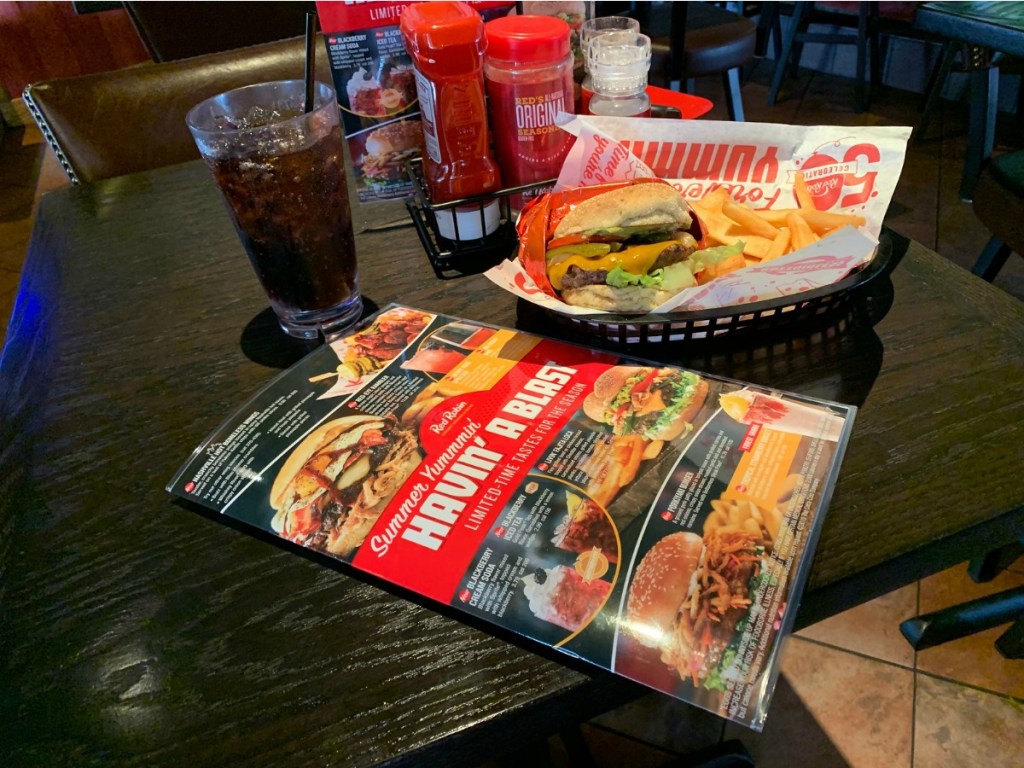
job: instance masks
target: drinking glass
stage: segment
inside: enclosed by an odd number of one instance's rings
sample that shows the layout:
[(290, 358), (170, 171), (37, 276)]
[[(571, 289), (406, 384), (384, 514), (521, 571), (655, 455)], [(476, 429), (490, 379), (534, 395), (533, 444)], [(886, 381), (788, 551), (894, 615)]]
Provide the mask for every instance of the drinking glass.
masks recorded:
[(359, 318), (362, 307), (336, 94), (329, 85), (314, 82), (312, 110), (304, 112), (305, 84), (301, 79), (256, 84), (225, 92), (199, 103), (187, 114), (187, 122), (202, 156), (212, 173), (243, 245), (282, 328), (289, 335), (309, 340), (341, 332)]

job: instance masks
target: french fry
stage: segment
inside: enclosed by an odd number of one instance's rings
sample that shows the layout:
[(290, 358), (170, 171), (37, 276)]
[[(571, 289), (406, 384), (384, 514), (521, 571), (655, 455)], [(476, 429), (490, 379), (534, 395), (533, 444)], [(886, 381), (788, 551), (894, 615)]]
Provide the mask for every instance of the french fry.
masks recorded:
[(763, 261), (773, 244), (775, 239), (770, 239), (756, 235), (743, 238), (744, 246), (743, 255), (760, 261)]
[(779, 229), (779, 234), (771, 244), (761, 261), (764, 262), (780, 257), (790, 250), (791, 242), (791, 230), (787, 227)]
[(786, 218), (786, 222), (791, 234), (791, 243), (794, 251), (799, 250), (816, 242), (819, 238), (812, 230), (805, 219), (797, 213), (789, 213)]
[(865, 217), (857, 215), (836, 213), (827, 211), (803, 211), (801, 215), (813, 231), (819, 235), (823, 235), (846, 226), (863, 227), (866, 223)]
[(800, 208), (806, 210), (816, 210), (816, 207), (807, 187), (803, 171), (796, 172), (794, 183), (794, 193)]
[(729, 191), (724, 187), (719, 186), (707, 194), (702, 198), (698, 202), (710, 211), (721, 213), (723, 206), (726, 202), (731, 202), (731, 197)]
[(817, 210), (802, 171), (795, 175), (794, 192), (799, 207), (784, 209), (753, 209), (744, 204), (733, 201), (727, 187), (717, 187), (702, 198), (689, 202), (701, 220), (705, 246), (734, 245), (740, 241), (744, 242), (743, 252), (719, 264), (706, 268), (695, 276), (701, 286), (719, 276), (743, 267), (763, 263), (803, 248), (845, 226), (863, 226), (866, 222), (864, 216)]
[(755, 235), (765, 238), (771, 242), (778, 234), (778, 228), (759, 217), (750, 209), (730, 201), (723, 204), (722, 212), (736, 223), (743, 229)]
[(714, 244), (725, 245), (733, 245), (740, 237), (732, 232), (736, 227), (735, 222), (722, 214), (712, 212), (704, 214), (698, 209), (704, 229), (705, 237)]
[(646, 444), (641, 457), (645, 460), (655, 459), (660, 453), (664, 446), (665, 442), (664, 440), (653, 440)]
[(799, 209), (777, 209), (773, 210), (759, 210), (754, 213), (776, 227), (786, 226), (786, 217), (791, 213), (795, 213), (805, 220), (812, 230), (821, 235), (848, 225), (853, 226), (862, 226), (867, 222), (863, 216), (831, 212)]
[(742, 254), (733, 254), (719, 263), (708, 266), (695, 276), (699, 285), (703, 285), (717, 277), (742, 268), (746, 266), (747, 264)]
[(621, 463), (621, 471), (617, 480), (619, 488), (623, 487), (634, 480), (642, 460), (645, 442), (641, 436), (631, 435), (620, 438), (623, 443), (623, 447)]

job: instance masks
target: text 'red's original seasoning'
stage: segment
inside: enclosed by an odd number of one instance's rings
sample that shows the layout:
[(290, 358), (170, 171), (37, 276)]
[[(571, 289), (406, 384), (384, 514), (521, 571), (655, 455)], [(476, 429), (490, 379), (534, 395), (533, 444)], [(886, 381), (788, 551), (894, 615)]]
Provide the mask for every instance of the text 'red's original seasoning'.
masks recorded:
[[(413, 3), (402, 11), (400, 29), (415, 70), (424, 139), (423, 168), (432, 203), (437, 204), (498, 191), (501, 185), (498, 169), (490, 154), (482, 68), (482, 59), (486, 45), (483, 20), (473, 8), (462, 2)], [(493, 232), (499, 225), (499, 207), (496, 199), (487, 204), (462, 207), (436, 212), (439, 230), (442, 236), (457, 240), (477, 239)]]
[[(506, 186), (520, 186), (557, 177), (574, 138), (554, 124), (558, 112), (574, 112), (573, 69), (569, 25), (561, 19), (545, 16), (522, 15), (499, 18), (485, 24), (487, 48), (484, 64), (484, 74), (497, 156)], [(536, 189), (512, 197), (511, 204), (514, 209), (520, 209), (527, 198), (542, 194), (546, 189)]]

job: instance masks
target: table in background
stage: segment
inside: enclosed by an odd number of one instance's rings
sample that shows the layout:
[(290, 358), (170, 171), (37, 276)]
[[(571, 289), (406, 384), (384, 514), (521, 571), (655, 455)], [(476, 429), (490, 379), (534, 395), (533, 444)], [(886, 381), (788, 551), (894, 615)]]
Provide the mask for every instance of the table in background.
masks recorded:
[[(644, 689), (531, 643), (416, 599), (325, 558), (172, 500), (163, 487), (201, 440), (278, 371), (257, 361), (294, 357), (299, 348), (283, 344), (205, 167), (198, 162), (47, 194), (41, 203), (0, 368), (0, 649), (0, 711), (5, 731), (0, 762), (12, 766), (71, 762), (126, 765), (369, 765), (383, 762), (471, 766), (641, 694)], [(1024, 524), (1022, 362), (1024, 305), (913, 242), (901, 263), (857, 316), (780, 341), (665, 355), (707, 371), (861, 406), (796, 622), (805, 625), (1015, 539)], [(358, 250), (366, 295), (380, 306), (392, 301), (506, 325), (517, 322), (516, 301), (481, 276), (437, 281), (411, 228), (360, 234)], [(401, 214), (384, 205), (380, 220)]]
[(971, 199), (983, 163), (992, 154), (998, 110), (999, 67), (991, 61), (993, 51), (1024, 59), (1024, 2), (962, 2), (948, 1), (922, 4), (916, 11), (914, 26), (919, 30), (965, 45), (965, 67), (970, 73), (968, 144), (960, 189), (960, 197), (966, 201)]

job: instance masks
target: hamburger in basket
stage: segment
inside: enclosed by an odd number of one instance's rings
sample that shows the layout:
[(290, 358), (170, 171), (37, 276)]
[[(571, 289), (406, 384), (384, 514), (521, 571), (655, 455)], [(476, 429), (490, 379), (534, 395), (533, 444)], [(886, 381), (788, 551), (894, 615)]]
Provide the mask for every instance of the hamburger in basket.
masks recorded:
[(304, 546), (342, 556), (349, 556), (361, 545), (389, 501), (421, 461), (415, 434), (399, 426), (394, 416), (354, 415), (333, 420), (316, 429), (297, 446), (283, 464), (271, 489), (270, 502), (276, 512), (270, 524), (279, 535)]
[[(910, 129), (899, 127), (792, 126), (689, 120), (627, 120), (586, 116), (564, 116), (559, 127), (578, 137), (560, 172), (555, 191), (537, 198), (523, 210), (518, 221), (519, 246), (516, 259), (496, 265), (486, 273), (495, 284), (540, 307), (568, 316), (626, 315), (705, 311), (773, 300), (833, 285), (873, 262), (883, 219), (897, 182)], [(644, 185), (662, 185), (663, 202), (649, 205), (640, 198), (653, 194)], [(642, 247), (675, 240), (680, 248)], [(603, 203), (587, 201), (609, 192)]]
[(703, 248), (703, 231), (694, 211), (674, 187), (657, 179), (639, 179), (632, 182), (593, 186), (551, 194), (526, 211), (519, 225), (521, 240), (520, 259), (539, 286), (549, 285), (553, 295), (570, 305), (622, 313), (648, 313), (685, 289), (744, 266), (741, 246)]

